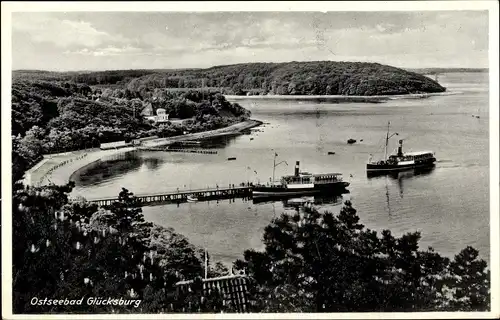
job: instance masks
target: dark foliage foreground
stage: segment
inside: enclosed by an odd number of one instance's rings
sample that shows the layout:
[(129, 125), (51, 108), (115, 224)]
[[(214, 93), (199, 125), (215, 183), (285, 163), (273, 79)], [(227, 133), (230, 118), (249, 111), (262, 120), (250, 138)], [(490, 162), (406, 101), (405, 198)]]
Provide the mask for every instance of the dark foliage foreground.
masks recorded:
[(388, 229), (380, 235), (360, 224), (356, 211), (348, 200), (338, 216), (319, 212), (313, 209), (307, 209), (292, 216), (284, 215), (274, 220), (264, 231), (265, 252), (247, 250), (244, 254), (244, 260), (238, 260), (235, 264), (236, 268), (245, 269), (256, 282), (253, 294), (257, 303), (256, 310), (270, 312), (354, 312), (451, 311), (485, 311), (490, 309), (490, 275), (485, 261), (478, 258), (478, 251), (471, 247), (466, 247), (451, 260), (430, 249), (424, 251), (419, 249), (420, 234), (416, 232), (394, 237)]
[[(170, 312), (231, 312), (231, 308), (223, 307), (220, 295), (215, 290), (207, 298), (198, 289), (201, 280), (195, 281), (192, 293), (178, 294), (174, 284), (180, 280), (199, 279), (204, 273), (202, 254), (183, 237), (170, 229), (145, 222), (138, 201), (128, 190), (123, 189), (117, 202), (104, 209), (85, 202), (68, 202), (67, 194), (73, 186), (50, 186), (26, 189), (16, 184), (13, 201), (13, 313), (147, 313)], [(292, 216), (284, 215), (272, 221), (264, 233), (265, 252), (249, 250), (244, 253), (244, 260), (235, 261), (235, 269), (245, 269), (254, 285), (250, 287), (251, 310), (255, 312), (445, 311), (454, 310), (470, 311), (489, 310), (490, 296), (489, 272), (485, 261), (479, 259), (477, 250), (470, 247), (464, 249), (451, 260), (430, 249), (423, 251), (418, 249), (419, 233), (410, 233), (396, 238), (387, 230), (380, 235), (360, 225), (358, 217), (348, 201), (338, 216), (307, 209)], [(31, 304), (34, 297), (41, 299), (77, 299), (95, 297), (142, 300), (138, 306), (94, 305), (39, 306)], [(209, 276), (227, 275), (227, 270), (220, 264), (211, 267)]]

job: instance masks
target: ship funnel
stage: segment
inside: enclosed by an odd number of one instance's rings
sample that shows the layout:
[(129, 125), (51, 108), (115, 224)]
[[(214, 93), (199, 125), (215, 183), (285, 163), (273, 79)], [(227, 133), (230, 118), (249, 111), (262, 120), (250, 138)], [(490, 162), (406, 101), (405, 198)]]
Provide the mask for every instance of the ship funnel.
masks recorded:
[(300, 161), (296, 161), (295, 170), (295, 176), (299, 176), (299, 167)]
[(403, 142), (403, 140), (399, 140), (399, 144), (397, 156), (399, 156), (399, 157), (403, 156), (402, 148)]

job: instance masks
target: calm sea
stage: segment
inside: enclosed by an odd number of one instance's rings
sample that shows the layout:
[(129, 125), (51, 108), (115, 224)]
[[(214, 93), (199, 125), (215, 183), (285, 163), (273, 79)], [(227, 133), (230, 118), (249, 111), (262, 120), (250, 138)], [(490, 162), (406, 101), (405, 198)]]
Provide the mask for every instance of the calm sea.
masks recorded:
[[(255, 102), (244, 100), (238, 102), (252, 111), (253, 117), (267, 123), (247, 135), (215, 141), (210, 146), (218, 150), (218, 155), (166, 153), (158, 152), (137, 153), (127, 161), (104, 162), (82, 171), (78, 176), (73, 194), (92, 198), (116, 196), (123, 186), (138, 194), (168, 190), (223, 186), (244, 181), (265, 182), (272, 176), (273, 154), (278, 153), (277, 161), (287, 161), (276, 168), (276, 177), (293, 173), (294, 161), (300, 161), (302, 170), (316, 173), (341, 172), (350, 184), (350, 193), (334, 199), (315, 199), (320, 209), (339, 212), (343, 200), (351, 199), (365, 227), (378, 231), (389, 229), (396, 235), (416, 231), (422, 232), (421, 248), (433, 247), (440, 253), (451, 257), (468, 244), (480, 250), (481, 257), (489, 261), (489, 158), (488, 73), (451, 73), (441, 75), (439, 81), (455, 94), (422, 99), (392, 100), (381, 104), (361, 103), (345, 103), (337, 104), (287, 101)], [(250, 248), (261, 249), (263, 230), (272, 218), (295, 208), (285, 201), (254, 203), (250, 200), (231, 200), (154, 206), (143, 209), (146, 219), (165, 226), (172, 227), (195, 244), (207, 248), (214, 258), (229, 263), (242, 256), (243, 251)], [(368, 179), (366, 175), (365, 164), (370, 154), (383, 158), (383, 146), (388, 121), (391, 121), (391, 133), (398, 132), (390, 141), (389, 152), (396, 148), (398, 138), (403, 138), (405, 151), (430, 150), (435, 151), (438, 162), (434, 170), (421, 174), (410, 173)], [(350, 138), (357, 139), (358, 143), (351, 145), (345, 143)], [(236, 161), (227, 161), (227, 157), (236, 157)]]

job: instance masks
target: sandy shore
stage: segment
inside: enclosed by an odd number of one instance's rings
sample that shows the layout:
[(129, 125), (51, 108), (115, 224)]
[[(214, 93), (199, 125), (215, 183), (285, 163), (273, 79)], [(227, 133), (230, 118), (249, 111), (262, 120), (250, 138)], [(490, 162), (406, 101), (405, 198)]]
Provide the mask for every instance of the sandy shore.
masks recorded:
[(388, 95), (366, 96), (329, 95), (265, 95), (261, 96), (259, 95), (249, 96), (223, 95), (228, 101), (245, 100), (288, 100), (303, 101), (312, 100), (316, 101), (347, 102), (383, 102), (388, 100), (401, 99), (418, 99), (436, 96), (450, 95), (459, 94), (459, 92), (445, 91), (446, 92), (434, 93), (411, 94), (401, 95)]
[[(94, 149), (82, 150), (53, 155), (45, 155), (43, 159), (32, 168), (26, 172), (24, 181), (25, 185), (38, 186), (47, 185), (53, 183), (57, 185), (62, 185), (68, 183), (70, 178), (74, 172), (83, 167), (99, 160), (103, 158), (134, 150), (139, 148), (133, 147), (127, 147), (127, 148), (107, 150)], [(241, 122), (228, 127), (209, 131), (166, 138), (160, 138), (143, 142), (142, 146), (150, 147), (168, 144), (176, 141), (195, 140), (204, 139), (227, 135), (236, 135), (247, 129), (253, 128), (262, 124), (262, 122), (255, 120), (250, 120)]]

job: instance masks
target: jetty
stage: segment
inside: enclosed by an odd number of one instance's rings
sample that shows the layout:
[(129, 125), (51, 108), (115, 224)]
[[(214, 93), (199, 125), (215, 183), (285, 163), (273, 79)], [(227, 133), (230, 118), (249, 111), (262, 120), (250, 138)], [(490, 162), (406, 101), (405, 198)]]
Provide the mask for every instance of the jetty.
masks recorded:
[(170, 148), (167, 146), (161, 147), (163, 146), (160, 146), (156, 147), (141, 147), (137, 148), (138, 150), (145, 151), (154, 151), (173, 152), (188, 153), (207, 154), (218, 154), (218, 151), (214, 150), (202, 149), (182, 148)]
[[(200, 201), (204, 201), (239, 198), (251, 198), (253, 186), (248, 183), (243, 185), (233, 185), (226, 187), (221, 187), (201, 189), (183, 190), (179, 190), (167, 192), (150, 194), (133, 194), (143, 206), (166, 203), (176, 203), (187, 202), (188, 196), (194, 196)], [(108, 197), (109, 198), (86, 199), (90, 203), (94, 203), (100, 206), (107, 206), (119, 200), (118, 197)]]

